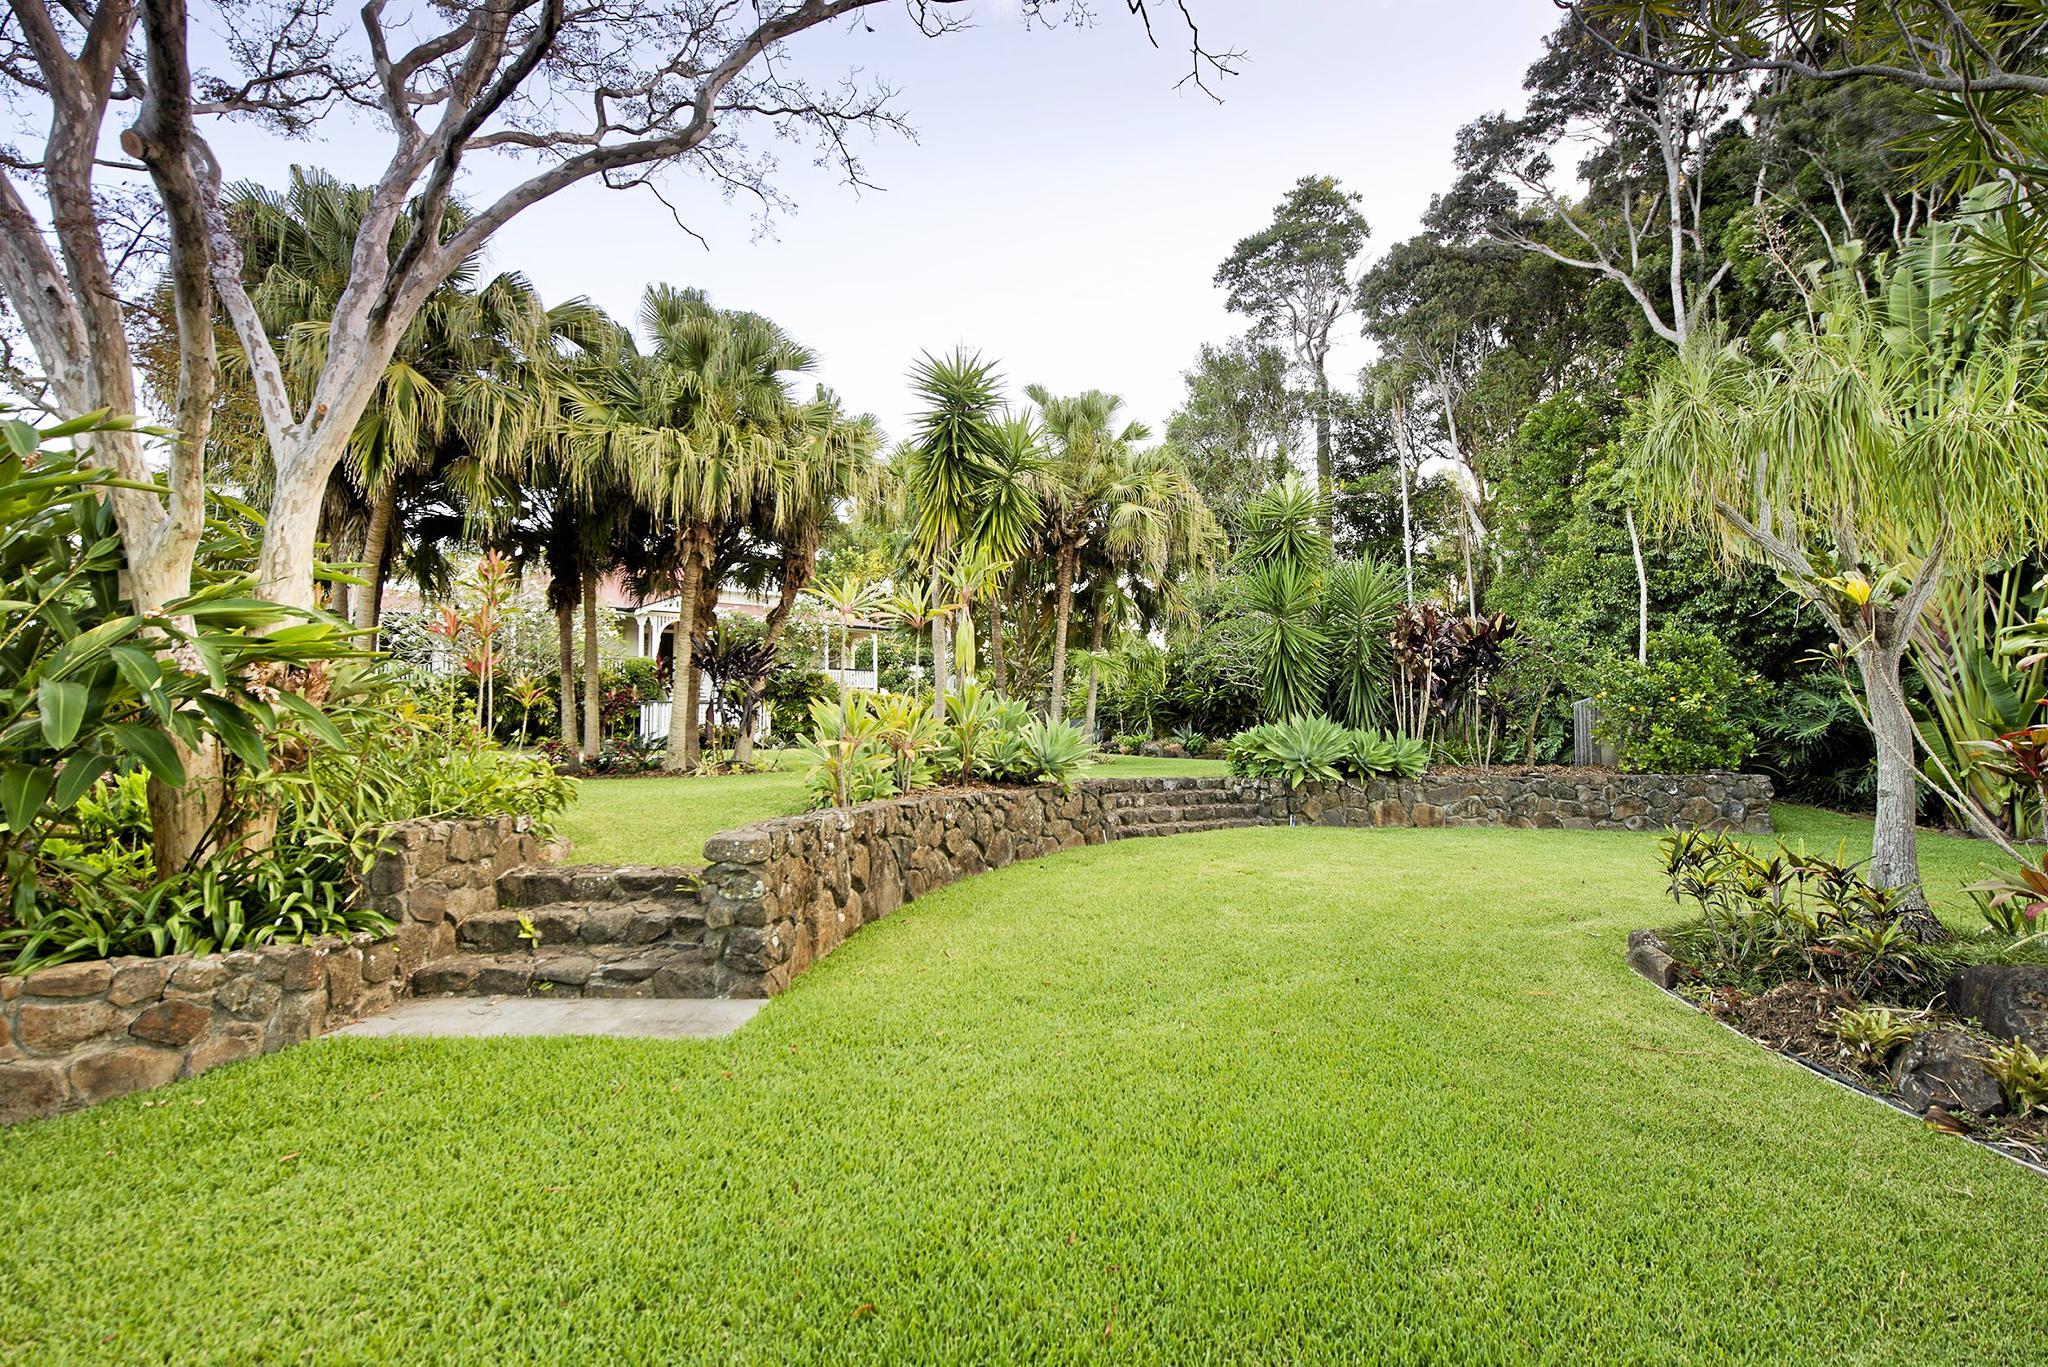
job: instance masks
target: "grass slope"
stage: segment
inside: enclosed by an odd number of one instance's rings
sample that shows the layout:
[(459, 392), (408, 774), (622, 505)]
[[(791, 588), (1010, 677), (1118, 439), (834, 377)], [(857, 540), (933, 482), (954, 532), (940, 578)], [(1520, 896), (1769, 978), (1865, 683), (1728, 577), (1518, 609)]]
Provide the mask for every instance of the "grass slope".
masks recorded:
[[(2038, 1254), (2048, 1227), (2048, 1183), (1808, 1075), (1661, 996), (1621, 965), (1622, 933), (1664, 917), (1649, 837), (1618, 834), (1269, 828), (1094, 847), (956, 884), (863, 931), (729, 1041), (325, 1041), (95, 1111), (0, 1133), (0, 1358), (26, 1361), (1460, 1361), (2030, 1362), (2039, 1358)], [(1793, 814), (1794, 833), (1834, 843), (1831, 819)]]
[[(793, 755), (780, 761), (791, 766), (769, 773), (672, 779), (643, 778), (586, 780), (579, 785), (579, 800), (560, 822), (560, 832), (572, 842), (572, 859), (598, 864), (634, 862), (680, 865), (702, 863), (702, 842), (714, 833), (806, 809), (804, 775)], [(1085, 773), (1096, 778), (1223, 774), (1222, 761), (1117, 757), (1090, 766)]]

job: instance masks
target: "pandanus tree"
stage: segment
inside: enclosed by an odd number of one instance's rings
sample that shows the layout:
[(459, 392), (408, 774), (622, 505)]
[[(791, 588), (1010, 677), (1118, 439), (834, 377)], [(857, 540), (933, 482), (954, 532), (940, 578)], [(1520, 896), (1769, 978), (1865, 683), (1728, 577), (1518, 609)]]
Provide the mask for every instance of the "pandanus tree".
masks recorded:
[(1054, 620), (1048, 715), (1055, 723), (1063, 719), (1068, 647), (1076, 578), (1084, 548), (1096, 539), (1107, 537), (1119, 523), (1118, 510), (1110, 506), (1121, 491), (1123, 467), (1133, 446), (1149, 437), (1149, 430), (1139, 422), (1116, 429), (1115, 420), (1122, 399), (1095, 389), (1073, 397), (1054, 396), (1043, 385), (1031, 385), (1025, 391), (1042, 413), (1049, 451), (1036, 482), (1040, 493), (1041, 533), (1054, 565)]
[[(1877, 744), (1878, 786), (1871, 878), (1906, 890), (1917, 930), (1938, 935), (1921, 888), (1914, 829), (1920, 782), (1914, 722), (1901, 681), (1901, 662), (1928, 605), (1954, 566), (1967, 573), (2038, 547), (2048, 529), (2048, 407), (2037, 340), (2011, 334), (1996, 317), (1943, 309), (1947, 247), (1938, 232), (1915, 244), (1875, 292), (1846, 270), (1821, 282), (1812, 324), (1788, 327), (1759, 348), (1703, 334), (1673, 362), (1649, 395), (1634, 473), (1644, 511), (1663, 529), (1704, 526), (1718, 532), (1731, 558), (1764, 562), (1829, 627), (1860, 685), (1860, 706)], [(1983, 835), (2003, 841), (1994, 823), (1971, 818)]]

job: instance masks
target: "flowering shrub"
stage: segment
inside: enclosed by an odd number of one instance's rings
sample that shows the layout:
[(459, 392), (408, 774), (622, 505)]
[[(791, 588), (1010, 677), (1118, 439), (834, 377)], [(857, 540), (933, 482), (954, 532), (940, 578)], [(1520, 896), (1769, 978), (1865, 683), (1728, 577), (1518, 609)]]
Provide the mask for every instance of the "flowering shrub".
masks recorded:
[(1757, 748), (1756, 724), (1768, 692), (1759, 674), (1743, 670), (1714, 636), (1686, 628), (1667, 628), (1652, 636), (1649, 663), (1628, 659), (1616, 661), (1596, 695), (1599, 738), (1615, 747), (1619, 767), (1625, 771), (1679, 773), (1740, 767)]

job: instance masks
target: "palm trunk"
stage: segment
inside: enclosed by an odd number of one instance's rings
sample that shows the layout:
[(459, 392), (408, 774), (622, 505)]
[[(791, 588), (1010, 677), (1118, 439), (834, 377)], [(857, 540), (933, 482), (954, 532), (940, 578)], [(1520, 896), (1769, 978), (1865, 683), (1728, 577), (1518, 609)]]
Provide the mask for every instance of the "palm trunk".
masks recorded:
[(702, 560), (693, 552), (686, 552), (679, 589), (679, 612), (672, 652), (671, 717), (663, 768), (672, 772), (682, 772), (690, 767), (695, 734), (694, 715), (690, 710), (694, 695), (693, 633), (697, 600), (703, 576)]
[(1062, 544), (1056, 554), (1055, 614), (1048, 714), (1052, 723), (1059, 723), (1063, 717), (1068, 633), (1073, 603), (1073, 581), (1077, 551), (1069, 544)]
[(1088, 676), (1083, 731), (1086, 738), (1092, 742), (1096, 739), (1099, 674), (1094, 660), (1101, 654), (1104, 632), (1103, 614), (1098, 609), (1093, 615), (1091, 624), (1090, 645), (1091, 657)]
[(576, 710), (576, 693), (575, 607), (565, 600), (556, 609), (558, 640), (559, 684), (559, 703), (558, 708), (561, 744), (574, 748), (577, 741)]
[(598, 635), (597, 584), (595, 575), (585, 573), (582, 584), (583, 652), (583, 749), (586, 757), (594, 757), (601, 752), (602, 741), (600, 644)]
[(685, 727), (686, 763), (693, 770), (701, 762), (703, 725), (699, 713), (704, 704), (703, 689), (704, 679), (702, 669), (695, 663), (694, 640), (699, 623), (707, 624), (715, 611), (715, 601), (706, 601), (706, 574), (700, 573), (700, 583), (691, 617), (690, 633), (691, 659), (688, 684), (688, 708)]
[[(944, 698), (949, 684), (947, 659), (945, 650), (946, 626), (946, 616), (934, 616), (931, 626), (933, 641), (933, 664), (934, 706), (942, 711)], [(930, 587), (933, 599), (938, 599), (938, 577), (935, 570), (930, 577)]]
[(375, 493), (365, 534), (362, 556), (367, 584), (353, 596), (353, 624), (361, 630), (374, 631), (379, 625), (382, 593), (387, 572), (391, 531), (395, 520), (396, 506), (395, 481), (387, 479)]

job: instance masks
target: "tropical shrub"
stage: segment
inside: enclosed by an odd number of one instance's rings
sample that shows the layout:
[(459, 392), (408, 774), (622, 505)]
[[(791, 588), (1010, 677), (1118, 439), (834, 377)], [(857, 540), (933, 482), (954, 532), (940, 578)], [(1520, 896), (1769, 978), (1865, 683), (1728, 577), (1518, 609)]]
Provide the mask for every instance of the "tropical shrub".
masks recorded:
[(1844, 1053), (1859, 1066), (1872, 1069), (1883, 1066), (1897, 1049), (1930, 1027), (1931, 1023), (1926, 1012), (1910, 1012), (1884, 1006), (1845, 1009), (1839, 1012), (1831, 1028), (1842, 1044)]
[(1673, 831), (1659, 845), (1674, 900), (1694, 902), (1699, 920), (1673, 932), (1678, 944), (1709, 977), (1748, 983), (1771, 983), (1799, 978), (1843, 988), (1860, 997), (1878, 990), (1923, 985), (1944, 962), (1939, 951), (1921, 942), (1902, 914), (1906, 889), (1877, 886), (1864, 879), (1859, 866), (1788, 848), (1757, 849), (1732, 836), (1702, 831)]
[(2048, 1059), (2017, 1039), (1992, 1047), (1983, 1061), (1984, 1068), (1998, 1082), (2009, 1112), (2015, 1116), (2028, 1116), (2037, 1109), (2048, 1110)]
[(768, 712), (771, 733), (778, 738), (794, 738), (802, 736), (807, 729), (812, 705), (836, 694), (836, 690), (828, 675), (813, 669), (777, 668), (770, 671), (763, 697)]
[(404, 819), (527, 815), (544, 830), (575, 793), (545, 760), (514, 755), (492, 742), (453, 691), (423, 692), (376, 664), (333, 670), (320, 724), (292, 723), (270, 732), (270, 763), (235, 775), (235, 805), (268, 816), (261, 838), (250, 836), (183, 869), (159, 870), (154, 865), (145, 773), (137, 767), (103, 775), (80, 800), (62, 834), (44, 841), (34, 869), (45, 895), (0, 931), (0, 952), (12, 953), (16, 972), (54, 962), (125, 954), (201, 953), (389, 927), (382, 917), (357, 905), (358, 881), (375, 855), (385, 824)]
[(1596, 698), (1599, 736), (1616, 748), (1618, 765), (1625, 771), (1679, 773), (1738, 768), (1757, 748), (1756, 725), (1768, 693), (1759, 675), (1742, 668), (1716, 637), (1684, 627), (1662, 629), (1652, 636), (1649, 663), (1641, 663), (1632, 658), (1615, 659)]
[(846, 806), (886, 795), (892, 791), (893, 767), (876, 718), (863, 699), (855, 698), (845, 703), (824, 699), (812, 706), (813, 732), (798, 748), (807, 762), (806, 785), (813, 806)]
[(810, 766), (807, 782), (813, 806), (843, 805), (912, 791), (942, 777), (951, 782), (1058, 783), (1064, 788), (1095, 752), (1075, 725), (1038, 721), (1021, 701), (1007, 699), (976, 683), (945, 699), (947, 720), (942, 724), (924, 700), (903, 695), (875, 694), (855, 696), (844, 711), (838, 702), (826, 701), (813, 706), (814, 734), (802, 747)]

